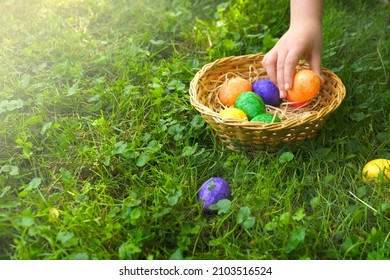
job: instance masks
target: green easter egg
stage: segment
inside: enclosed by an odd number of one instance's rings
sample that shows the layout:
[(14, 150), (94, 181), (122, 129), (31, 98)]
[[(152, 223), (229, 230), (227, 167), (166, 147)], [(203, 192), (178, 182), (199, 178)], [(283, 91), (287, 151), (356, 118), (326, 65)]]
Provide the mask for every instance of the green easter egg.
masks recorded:
[(281, 122), (280, 118), (279, 117), (269, 113), (266, 113), (258, 115), (252, 119), (251, 118), (251, 122), (259, 122), (268, 123)]
[(241, 93), (237, 98), (235, 103), (235, 107), (244, 111), (249, 120), (253, 119), (256, 116), (262, 114), (266, 112), (266, 109), (265, 104), (261, 97), (255, 93), (250, 91), (248, 91)]

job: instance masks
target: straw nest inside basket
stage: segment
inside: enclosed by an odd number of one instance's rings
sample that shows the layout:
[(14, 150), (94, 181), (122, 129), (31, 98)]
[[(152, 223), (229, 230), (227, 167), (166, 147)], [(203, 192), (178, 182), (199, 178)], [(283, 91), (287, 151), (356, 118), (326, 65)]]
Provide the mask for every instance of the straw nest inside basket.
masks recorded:
[[(325, 68), (321, 68), (324, 81), (318, 94), (303, 107), (297, 108), (292, 107), (291, 103), (285, 102), (278, 108), (266, 105), (267, 112), (277, 115), (281, 119), (281, 123), (274, 123), (270, 124), (223, 117), (219, 112), (226, 107), (220, 101), (218, 97), (218, 90), (226, 80), (239, 76), (252, 83), (260, 78), (267, 78), (267, 75), (261, 64), (262, 54), (223, 58), (204, 66), (195, 76), (190, 85), (190, 99), (191, 103), (213, 129), (218, 132), (219, 136), (223, 142), (227, 143), (229, 148), (236, 149), (236, 144), (250, 147), (256, 150), (274, 148), (281, 143), (295, 143), (315, 136), (327, 118), (340, 104), (345, 96), (345, 88), (341, 80), (332, 72)], [(297, 68), (308, 68), (307, 64), (301, 63)]]

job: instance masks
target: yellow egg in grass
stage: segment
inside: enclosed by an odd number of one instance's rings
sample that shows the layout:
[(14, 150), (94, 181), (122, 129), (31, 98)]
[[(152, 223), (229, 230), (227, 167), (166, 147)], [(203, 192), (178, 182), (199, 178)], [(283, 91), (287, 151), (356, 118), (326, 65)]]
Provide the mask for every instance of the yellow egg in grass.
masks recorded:
[(232, 107), (228, 108), (226, 108), (219, 112), (219, 114), (225, 117), (230, 118), (235, 118), (245, 120), (247, 120), (247, 117), (245, 113), (240, 109)]
[(375, 159), (370, 161), (363, 167), (362, 172), (363, 181), (366, 182), (372, 181), (376, 183), (379, 183), (390, 182), (390, 160), (388, 159), (383, 159), (379, 158), (381, 159)]

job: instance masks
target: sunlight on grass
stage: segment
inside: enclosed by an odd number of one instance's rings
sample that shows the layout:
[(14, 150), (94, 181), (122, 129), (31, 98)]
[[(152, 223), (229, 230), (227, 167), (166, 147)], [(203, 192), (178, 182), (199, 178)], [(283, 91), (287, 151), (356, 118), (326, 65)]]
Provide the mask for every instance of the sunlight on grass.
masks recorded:
[[(202, 65), (225, 56), (268, 51), (286, 29), (289, 16), (285, 1), (257, 1), (227, 1), (219, 4), (212, 0), (136, 1), (82, 0), (62, 1), (35, 0), (31, 1), (8, 0), (0, 2), (0, 184), (0, 259), (388, 259), (390, 255), (389, 229), (390, 189), (388, 185), (363, 184), (360, 171), (366, 160), (379, 157), (390, 158), (390, 103), (388, 83), (389, 55), (388, 8), (360, 0), (354, 5), (337, 1), (328, 1), (324, 21), (324, 66), (333, 70), (341, 77), (347, 88), (347, 98), (326, 124), (315, 139), (301, 143), (295, 148), (287, 146), (276, 153), (232, 152), (219, 142), (218, 137), (189, 103), (188, 85)], [(232, 186), (232, 200), (220, 202), (217, 215), (204, 215), (197, 199), (198, 188), (208, 179), (215, 176), (223, 177)]]

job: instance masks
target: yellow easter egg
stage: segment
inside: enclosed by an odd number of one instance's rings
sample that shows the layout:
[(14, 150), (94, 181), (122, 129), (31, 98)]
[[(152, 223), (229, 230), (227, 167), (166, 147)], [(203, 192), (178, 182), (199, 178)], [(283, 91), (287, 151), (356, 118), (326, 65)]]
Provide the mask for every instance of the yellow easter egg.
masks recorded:
[(366, 164), (362, 170), (363, 182), (373, 181), (377, 183), (389, 182), (390, 180), (390, 160), (388, 159), (375, 159), (370, 161)]
[(236, 118), (244, 120), (247, 120), (247, 117), (245, 113), (240, 109), (232, 107), (224, 109), (223, 110), (219, 112), (219, 114), (225, 117), (232, 118)]

